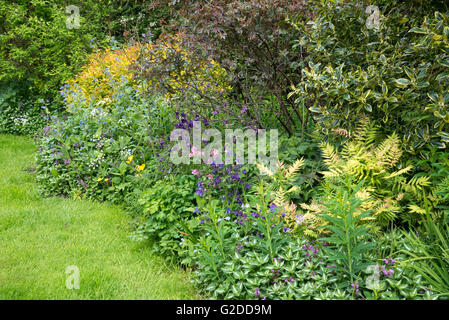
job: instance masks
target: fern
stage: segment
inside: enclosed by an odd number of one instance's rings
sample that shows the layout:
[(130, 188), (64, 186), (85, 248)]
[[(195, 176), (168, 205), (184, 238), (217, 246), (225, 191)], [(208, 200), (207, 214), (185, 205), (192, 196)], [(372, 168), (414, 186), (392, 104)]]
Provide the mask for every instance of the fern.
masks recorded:
[(291, 202), (289, 196), (290, 193), (298, 192), (299, 188), (294, 185), (294, 180), (298, 175), (300, 170), (304, 165), (306, 161), (302, 158), (297, 160), (290, 166), (286, 168), (284, 164), (278, 161), (278, 167), (276, 172), (272, 172), (262, 164), (257, 164), (257, 166), (261, 172), (267, 176), (270, 181), (268, 184), (267, 188), (269, 195), (270, 201), (278, 207), (283, 208), (280, 212), (284, 213), (284, 221), (287, 227), (294, 230), (297, 226), (296, 222), (297, 218), (296, 205)]
[(395, 133), (385, 140), (375, 149), (374, 153), (376, 160), (387, 168), (394, 166), (398, 162), (402, 155), (402, 151), (400, 147), (400, 142), (398, 137)]
[(373, 144), (376, 139), (378, 135), (378, 130), (374, 122), (370, 121), (368, 117), (363, 117), (359, 120), (354, 137), (355, 141), (356, 141), (363, 145), (367, 147), (369, 147)]
[(403, 152), (400, 140), (395, 133), (376, 144), (377, 138), (377, 128), (366, 119), (361, 119), (356, 130), (342, 146), (341, 151), (337, 151), (330, 143), (324, 143), (320, 145), (327, 170), (321, 173), (327, 181), (336, 183), (340, 178), (349, 177), (356, 183), (363, 182), (361, 193), (366, 198), (371, 197), (371, 200), (364, 203), (364, 209), (368, 210), (373, 209), (373, 216), (376, 224), (380, 226), (386, 226), (403, 213), (420, 214), (421, 210), (412, 202), (422, 200), (429, 196), (427, 192), (431, 184), (429, 177), (414, 177), (408, 180), (404, 175), (412, 170), (412, 165), (395, 171)]

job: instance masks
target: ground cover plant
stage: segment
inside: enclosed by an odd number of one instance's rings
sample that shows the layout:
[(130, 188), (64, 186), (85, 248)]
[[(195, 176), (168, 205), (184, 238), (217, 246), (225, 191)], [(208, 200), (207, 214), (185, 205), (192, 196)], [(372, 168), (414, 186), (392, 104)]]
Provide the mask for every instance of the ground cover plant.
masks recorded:
[[(39, 263), (34, 256), (21, 268), (20, 246), (12, 239), (23, 228), (39, 225), (46, 237), (65, 244), (63, 258), (50, 254), (45, 262), (60, 266), (68, 257), (79, 257), (91, 276), (103, 269), (102, 277), (78, 295), (56, 290), (60, 298), (185, 298), (274, 300), (327, 299), (377, 300), (448, 299), (449, 127), (448, 92), (449, 66), (449, 9), (442, 1), (269, 1), (264, 0), (158, 1), (151, 3), (112, 1), (113, 10), (106, 12), (102, 2), (84, 4), (102, 9), (91, 16), (92, 24), (74, 32), (59, 29), (57, 21), (64, 21), (59, 7), (33, 1), (33, 12), (56, 29), (55, 39), (83, 34), (73, 45), (73, 60), (64, 51), (53, 60), (48, 52), (19, 51), (12, 35), (23, 32), (11, 26), (31, 27), (9, 18), (0, 45), (8, 49), (0, 55), (2, 90), (0, 97), (0, 132), (32, 136), (34, 141), (9, 135), (0, 137), (2, 155), (1, 177), (13, 191), (3, 190), (5, 210), (0, 210), (3, 242), (13, 259), (0, 258), (7, 271), (0, 274), (6, 285), (0, 288), (0, 295), (9, 298), (48, 298), (44, 285), (26, 294), (27, 279), (16, 282), (18, 271)], [(41, 248), (38, 230), (24, 236), (44, 252), (63, 249)], [(97, 266), (83, 249), (90, 240), (96, 244), (93, 253), (102, 262)], [(15, 5), (14, 17), (24, 19), (25, 4)], [(53, 288), (56, 278), (30, 275)], [(46, 58), (33, 74), (23, 66)], [(34, 173), (9, 173), (28, 163)], [(132, 278), (119, 286), (126, 271), (132, 270)], [(262, 147), (260, 136), (276, 136)], [(29, 200), (23, 204), (24, 187), (29, 189)], [(43, 207), (62, 205), (62, 213)], [(95, 21), (106, 18), (107, 28)], [(22, 142), (26, 155), (16, 148)], [(60, 60), (71, 60), (66, 69)], [(181, 154), (187, 161), (175, 162)], [(29, 157), (35, 151), (35, 165)], [(116, 269), (113, 261), (122, 261)]]

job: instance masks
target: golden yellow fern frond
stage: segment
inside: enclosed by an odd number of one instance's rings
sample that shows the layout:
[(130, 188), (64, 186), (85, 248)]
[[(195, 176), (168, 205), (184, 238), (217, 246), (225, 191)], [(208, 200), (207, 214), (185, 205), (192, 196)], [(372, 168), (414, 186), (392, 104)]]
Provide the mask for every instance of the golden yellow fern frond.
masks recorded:
[(287, 201), (286, 198), (286, 193), (281, 186), (275, 193), (274, 200), (274, 204), (275, 202), (276, 206), (281, 206)]
[(338, 166), (339, 158), (334, 147), (328, 143), (323, 141), (320, 145), (321, 150), (323, 155), (323, 159), (324, 163), (328, 166), (329, 169), (336, 168), (334, 167)]
[(377, 146), (374, 152), (377, 162), (382, 165), (387, 167), (391, 167), (398, 162), (402, 155), (402, 150), (400, 147), (400, 141), (397, 135), (394, 133)]
[(318, 238), (318, 234), (314, 231), (310, 229), (306, 229), (305, 231), (304, 229), (304, 235), (309, 236), (307, 237), (316, 238), (314, 239)]
[(426, 214), (426, 210), (421, 208), (418, 206), (414, 204), (410, 204), (408, 207), (408, 208), (411, 213), (415, 213), (422, 214), (420, 215)]
[(401, 207), (398, 205), (396, 200), (389, 198), (385, 199), (384, 199), (378, 207), (374, 209), (374, 215), (379, 224), (385, 226), (392, 222), (397, 216), (397, 214), (401, 212)]
[(256, 165), (259, 170), (261, 174), (268, 175), (269, 177), (273, 177), (273, 175), (274, 175), (272, 171), (265, 166), (265, 165), (259, 163)]
[(405, 173), (411, 170), (413, 168), (410, 166), (407, 167), (402, 169), (398, 171), (394, 172), (391, 174), (385, 177), (385, 179), (389, 179), (403, 174), (404, 173)]

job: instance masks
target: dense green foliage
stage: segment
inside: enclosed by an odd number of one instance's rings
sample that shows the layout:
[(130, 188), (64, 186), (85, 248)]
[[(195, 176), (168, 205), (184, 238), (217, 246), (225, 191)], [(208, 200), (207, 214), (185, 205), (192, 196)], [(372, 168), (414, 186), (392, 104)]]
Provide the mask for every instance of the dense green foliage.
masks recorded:
[[(2, 94), (0, 132), (4, 132), (33, 135), (36, 130), (43, 127), (39, 117), (42, 105), (41, 98), (47, 101), (53, 111), (61, 106), (60, 88), (63, 83), (73, 77), (87, 61), (87, 57), (94, 49), (117, 45), (117, 40), (126, 41), (133, 39), (148, 41), (158, 38), (164, 19), (169, 13), (165, 10), (152, 8), (149, 3), (123, 0), (81, 1), (77, 0), (69, 3), (58, 1), (39, 0), (33, 1), (12, 1), (2, 0), (0, 6), (0, 81), (7, 91)], [(19, 119), (27, 119), (28, 126), (18, 124)]]
[(163, 255), (168, 258), (171, 257), (176, 259), (185, 256), (185, 249), (182, 245), (182, 241), (186, 236), (185, 232), (187, 224), (192, 231), (199, 222), (193, 219), (197, 214), (194, 213), (195, 201), (194, 190), (195, 192), (195, 183), (194, 178), (190, 175), (178, 177), (175, 181), (168, 179), (159, 180), (153, 186), (139, 193), (136, 204), (129, 207), (136, 207), (135, 212), (137, 219), (136, 223), (137, 227), (134, 237), (136, 239), (150, 239), (153, 246), (153, 251)]
[(98, 1), (85, 1), (80, 11), (79, 28), (68, 29), (65, 22), (69, 19), (69, 15), (65, 13), (65, 5), (58, 1), (2, 1), (0, 7), (0, 18), (2, 22), (0, 26), (0, 81), (8, 81), (27, 80), (42, 96), (53, 97), (63, 81), (69, 79), (73, 74), (85, 61), (85, 57), (92, 39), (99, 33), (99, 24), (89, 23), (88, 17), (83, 15), (82, 8), (89, 12), (98, 12)]
[(118, 40), (124, 40), (128, 38), (142, 39), (143, 40), (157, 39), (162, 31), (162, 27), (170, 21), (170, 13), (167, 7), (157, 8), (152, 4), (152, 1), (138, 0), (112, 0), (111, 3), (110, 10), (107, 11), (108, 15), (107, 22), (109, 35), (113, 36)]
[(387, 15), (380, 16), (378, 26), (365, 27), (368, 16), (365, 12), (366, 4), (349, 2), (344, 5), (318, 6), (319, 14), (305, 25), (301, 22), (293, 23), (303, 33), (296, 45), (298, 49), (305, 50), (310, 53), (304, 61), (303, 77), (292, 92), (299, 96), (296, 101), (313, 111), (324, 132), (328, 134), (337, 129), (354, 130), (360, 117), (367, 116), (379, 123), (387, 135), (397, 131), (406, 150), (414, 154), (418, 148), (431, 144), (444, 149), (449, 139), (449, 118), (448, 107), (446, 103), (448, 86), (448, 61), (449, 21), (447, 15), (437, 12), (422, 19), (397, 10)]
[[(33, 97), (27, 89), (29, 84), (25, 81), (21, 82), (11, 83), (4, 83), (0, 84), (0, 133), (10, 133), (24, 135), (34, 135), (45, 125), (49, 111), (49, 102), (42, 99), (37, 100), (37, 96)], [(39, 103), (40, 107), (38, 108), (34, 106)]]
[(53, 117), (51, 125), (43, 129), (37, 168), (38, 178), (43, 188), (44, 194), (57, 194), (77, 196), (88, 194), (100, 200), (123, 201), (133, 188), (140, 178), (139, 173), (146, 167), (154, 170), (153, 178), (157, 179), (162, 175), (160, 171), (160, 161), (156, 157), (155, 145), (160, 142), (152, 137), (169, 121), (169, 109), (162, 103), (140, 96), (136, 96), (136, 91), (129, 87), (125, 87), (117, 103), (117, 107), (108, 112), (97, 107), (83, 108), (76, 109), (68, 116)]

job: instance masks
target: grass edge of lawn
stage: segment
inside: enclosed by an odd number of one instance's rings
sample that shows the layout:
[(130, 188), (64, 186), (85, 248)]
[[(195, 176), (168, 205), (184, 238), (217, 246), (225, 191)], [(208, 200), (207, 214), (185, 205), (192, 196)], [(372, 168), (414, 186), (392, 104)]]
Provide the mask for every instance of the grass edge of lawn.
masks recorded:
[[(152, 255), (149, 248), (143, 244), (133, 242), (128, 236), (130, 218), (117, 207), (106, 203), (97, 203), (87, 200), (74, 200), (59, 198), (40, 198), (34, 179), (34, 175), (27, 170), (32, 164), (36, 148), (29, 138), (10, 135), (0, 135), (0, 242), (2, 246), (0, 253), (0, 299), (199, 299), (191, 283), (189, 274), (178, 267), (167, 264), (163, 258)], [(80, 272), (80, 290), (70, 290), (66, 288), (66, 268), (72, 265), (77, 266)]]

